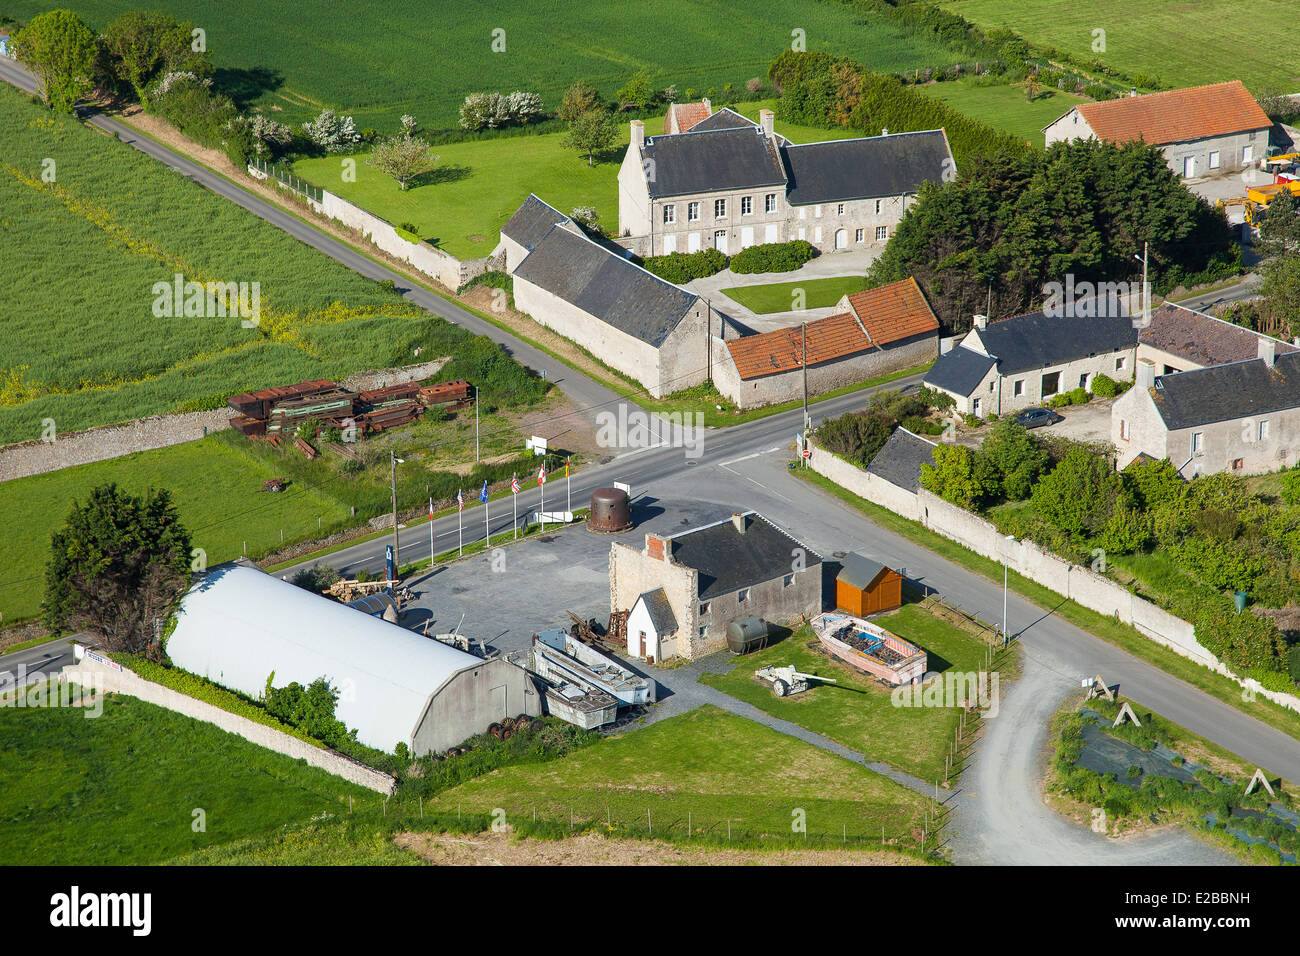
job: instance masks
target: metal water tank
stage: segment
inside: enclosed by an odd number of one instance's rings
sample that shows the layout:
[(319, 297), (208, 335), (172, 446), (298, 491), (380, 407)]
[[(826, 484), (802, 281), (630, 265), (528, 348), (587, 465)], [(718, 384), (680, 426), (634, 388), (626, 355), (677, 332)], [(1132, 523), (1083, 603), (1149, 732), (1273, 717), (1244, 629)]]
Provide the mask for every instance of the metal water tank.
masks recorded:
[(630, 503), (627, 493), (621, 489), (611, 488), (598, 488), (591, 497), (589, 515), (586, 525), (589, 531), (608, 533), (618, 533), (632, 528), (633, 524), (630, 512)]
[(727, 644), (730, 651), (737, 654), (746, 654), (767, 646), (774, 635), (771, 626), (759, 617), (753, 616), (733, 621), (727, 626), (726, 633)]

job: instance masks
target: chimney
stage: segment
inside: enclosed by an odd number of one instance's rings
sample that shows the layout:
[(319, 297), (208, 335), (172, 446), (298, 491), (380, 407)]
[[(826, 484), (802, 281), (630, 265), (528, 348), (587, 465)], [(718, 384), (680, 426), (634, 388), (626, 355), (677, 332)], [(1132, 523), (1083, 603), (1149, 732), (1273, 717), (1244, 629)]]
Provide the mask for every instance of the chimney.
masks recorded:
[(643, 120), (632, 120), (630, 124), (630, 137), (631, 139), (630, 148), (635, 151), (640, 151), (644, 142), (644, 132), (645, 126)]
[(774, 137), (774, 112), (769, 109), (761, 109), (759, 115), (760, 126), (764, 135), (770, 139)]
[(647, 557), (654, 559), (666, 561), (669, 550), (666, 539), (654, 534), (646, 533), (646, 547), (645, 552)]
[(731, 521), (733, 526), (738, 533), (745, 534), (746, 532), (748, 520), (746, 515), (740, 514), (732, 514)]
[(1145, 389), (1149, 389), (1154, 386), (1155, 374), (1155, 366), (1153, 361), (1147, 358), (1138, 359), (1136, 371), (1136, 384), (1138, 388)]
[(709, 98), (706, 97), (701, 100), (702, 105), (705, 107), (706, 111), (709, 115), (712, 115), (712, 108), (711, 103)]
[(987, 328), (987, 315), (976, 314), (973, 316), (974, 326), (976, 329), (983, 330)]
[(1262, 335), (1258, 337), (1258, 346), (1257, 357), (1263, 360), (1267, 366), (1271, 369), (1275, 367), (1276, 348), (1276, 341), (1270, 337)]

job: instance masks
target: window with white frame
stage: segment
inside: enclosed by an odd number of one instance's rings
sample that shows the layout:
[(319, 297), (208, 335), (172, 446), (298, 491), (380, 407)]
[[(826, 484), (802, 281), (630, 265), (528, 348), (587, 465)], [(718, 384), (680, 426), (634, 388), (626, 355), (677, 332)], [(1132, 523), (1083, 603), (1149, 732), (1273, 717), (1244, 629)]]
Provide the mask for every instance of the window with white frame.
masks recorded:
[(845, 211), (845, 204), (840, 202), (837, 206), (837, 215), (843, 216)]
[(1191, 450), (1193, 454), (1203, 453), (1204, 449), (1204, 434), (1200, 432), (1192, 433), (1191, 440)]
[(741, 198), (741, 215), (751, 215), (753, 210), (752, 205), (752, 197), (746, 196)]
[(1212, 151), (1209, 153), (1208, 164), (1210, 169), (1216, 169), (1220, 168), (1221, 163), (1219, 151)]
[(1115, 361), (1115, 371), (1123, 371), (1126, 366), (1126, 356), (1118, 356)]
[(878, 226), (875, 230), (875, 239), (878, 241), (885, 241), (888, 237), (888, 231), (886, 226)]
[(700, 202), (696, 201), (688, 202), (688, 221), (698, 221), (700, 217)]
[(1013, 389), (1013, 397), (1021, 397), (1024, 393), (1024, 380), (1018, 380), (1014, 382)]
[(1267, 420), (1263, 420), (1258, 423), (1258, 440), (1262, 442), (1268, 440), (1270, 432), (1270, 422)]
[(675, 205), (670, 204), (663, 206), (663, 221), (666, 225), (675, 222)]
[(715, 219), (726, 218), (726, 199), (718, 199), (714, 201), (714, 215)]
[(1120, 424), (1120, 436), (1122, 440), (1126, 441), (1130, 440), (1130, 436), (1129, 423), (1125, 420), (1121, 419)]
[(772, 194), (767, 194), (765, 198), (765, 212), (772, 213), (776, 211), (777, 197), (774, 193)]
[(857, 228), (855, 231), (855, 242), (863, 242), (865, 237), (865, 230), (862, 228)]
[(883, 201), (880, 199), (875, 199), (875, 214), (880, 215), (882, 211), (882, 205)]

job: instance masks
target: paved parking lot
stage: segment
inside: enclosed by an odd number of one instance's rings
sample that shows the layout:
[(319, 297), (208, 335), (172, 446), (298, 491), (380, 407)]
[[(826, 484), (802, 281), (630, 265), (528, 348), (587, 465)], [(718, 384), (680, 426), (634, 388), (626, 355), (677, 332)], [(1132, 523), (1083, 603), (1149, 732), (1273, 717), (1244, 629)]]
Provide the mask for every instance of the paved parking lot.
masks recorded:
[(416, 598), (402, 615), (402, 624), (413, 629), (433, 634), (453, 631), (463, 621), (458, 632), (508, 653), (527, 649), (536, 630), (570, 626), (569, 610), (585, 620), (595, 618), (604, 626), (610, 613), (608, 563), (611, 542), (616, 541), (640, 547), (647, 531), (671, 533), (726, 518), (744, 506), (731, 507), (707, 502), (678, 501), (667, 504), (649, 496), (634, 501), (633, 515), (636, 525), (630, 531), (615, 535), (590, 533), (581, 523), (453, 563), (409, 582)]

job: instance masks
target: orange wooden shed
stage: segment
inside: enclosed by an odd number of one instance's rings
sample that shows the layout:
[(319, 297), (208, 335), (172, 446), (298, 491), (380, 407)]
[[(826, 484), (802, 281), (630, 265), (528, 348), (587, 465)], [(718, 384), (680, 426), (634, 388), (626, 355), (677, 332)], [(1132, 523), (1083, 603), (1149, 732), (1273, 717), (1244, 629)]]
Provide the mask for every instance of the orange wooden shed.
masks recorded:
[(855, 553), (848, 553), (842, 561), (842, 568), (836, 579), (836, 601), (838, 609), (860, 617), (901, 607), (902, 601), (902, 576), (896, 571), (880, 563)]

